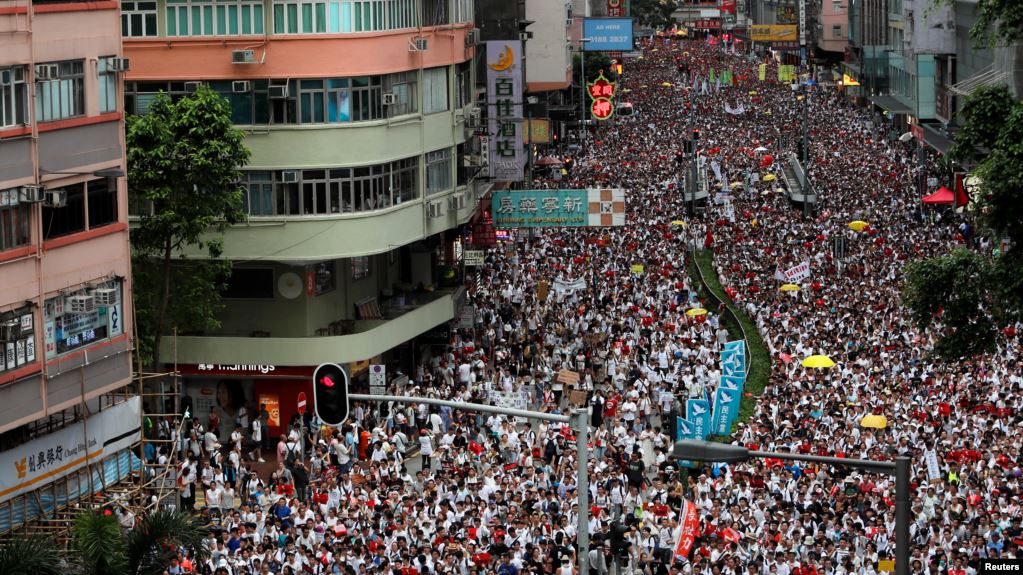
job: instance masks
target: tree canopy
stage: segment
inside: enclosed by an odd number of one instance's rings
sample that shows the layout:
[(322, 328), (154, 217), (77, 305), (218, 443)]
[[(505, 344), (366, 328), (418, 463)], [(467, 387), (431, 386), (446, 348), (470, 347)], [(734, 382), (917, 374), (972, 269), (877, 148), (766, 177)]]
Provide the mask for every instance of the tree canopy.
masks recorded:
[[(157, 360), (160, 337), (171, 330), (198, 331), (217, 327), (217, 314), (221, 309), (220, 295), (230, 271), (230, 263), (217, 260), (221, 255), (221, 233), (225, 225), (241, 221), (244, 217), (240, 168), (248, 162), (249, 152), (243, 143), (244, 134), (232, 125), (229, 102), (204, 85), (197, 92), (174, 101), (165, 95), (157, 96), (147, 115), (128, 117), (126, 131), (129, 189), (132, 204), (142, 207), (138, 226), (132, 229), (133, 276), (139, 346), (147, 364)], [(178, 256), (185, 247), (204, 253), (206, 257), (185, 260)]]

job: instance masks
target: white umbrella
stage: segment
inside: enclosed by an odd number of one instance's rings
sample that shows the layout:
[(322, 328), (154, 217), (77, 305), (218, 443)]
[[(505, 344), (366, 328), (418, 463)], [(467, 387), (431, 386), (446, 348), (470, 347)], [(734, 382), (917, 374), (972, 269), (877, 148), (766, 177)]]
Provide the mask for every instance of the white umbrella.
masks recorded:
[(760, 146), (762, 147), (758, 147), (753, 150), (756, 153), (762, 153), (768, 151), (767, 148)]
[(899, 141), (902, 142), (906, 142), (910, 141), (913, 137), (913, 136), (912, 132), (906, 132), (899, 137)]

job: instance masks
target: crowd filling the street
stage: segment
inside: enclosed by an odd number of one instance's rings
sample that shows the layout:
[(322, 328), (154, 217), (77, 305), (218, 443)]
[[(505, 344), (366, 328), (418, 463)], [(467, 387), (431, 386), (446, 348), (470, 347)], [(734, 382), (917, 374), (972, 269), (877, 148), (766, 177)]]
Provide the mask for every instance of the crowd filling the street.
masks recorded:
[[(777, 79), (777, 63), (749, 56), (719, 42), (651, 38), (637, 41), (643, 57), (629, 61), (618, 89), (636, 111), (592, 130), (563, 177), (535, 180), (535, 189), (621, 188), (627, 190), (627, 226), (596, 228), (545, 228), (489, 250), (471, 295), (476, 325), (454, 331), (450, 344), (423, 358), (398, 394), (486, 404), (518, 397), (524, 409), (565, 414), (578, 407), (589, 410), (588, 509), (579, 509), (574, 431), (566, 425), (419, 404), (355, 403), (341, 428), (319, 426), (313, 416), (295, 420), (284, 436), (269, 437), (265, 405), (233, 413), (235, 429), (225, 437), (223, 421), (188, 420), (180, 434), (166, 421), (152, 431), (178, 448), (180, 505), (211, 517), (208, 562), (182, 554), (166, 573), (259, 574), (525, 575), (686, 574), (711, 575), (871, 575), (890, 570), (896, 545), (909, 545), (914, 575), (973, 575), (984, 558), (1016, 558), (1023, 543), (1020, 462), (1023, 371), (1018, 338), (1006, 337), (994, 354), (954, 363), (929, 358), (937, 333), (915, 329), (900, 299), (904, 265), (915, 259), (944, 253), (956, 245), (989, 252), (1007, 249), (975, 234), (968, 216), (921, 205), (915, 144), (893, 139), (887, 118), (851, 103), (839, 89), (821, 84), (799, 89)], [(752, 449), (889, 461), (898, 456), (912, 456), (910, 542), (895, 538), (895, 478), (847, 468), (768, 459), (687, 467), (671, 456), (675, 416), (686, 416), (686, 400), (713, 397), (721, 380), (720, 353), (730, 337), (720, 308), (702, 298), (688, 267), (696, 250), (712, 251), (714, 271), (737, 308), (754, 322), (770, 355), (770, 376), (748, 419), (737, 423), (729, 440)], [(781, 190), (782, 164), (799, 140), (806, 122), (810, 178), (819, 201), (807, 215)], [(690, 216), (682, 191), (684, 145), (695, 130), (712, 194), (700, 215)], [(678, 554), (681, 513), (687, 503), (696, 507), (698, 520), (690, 550)], [(589, 514), (588, 574), (578, 574), (577, 524), (580, 513)], [(779, 291), (784, 272), (805, 262), (809, 268), (797, 291)], [(803, 367), (802, 359), (827, 354), (837, 365), (827, 369)], [(627, 526), (623, 553), (611, 545), (618, 525)], [(885, 416), (886, 427), (862, 427), (867, 415)], [(565, 369), (579, 374), (577, 385), (557, 376)], [(835, 257), (835, 238), (844, 238), (844, 258)], [(686, 311), (707, 306), (706, 317), (687, 316)], [(728, 191), (728, 211), (715, 199)], [(166, 461), (169, 452), (146, 454)]]

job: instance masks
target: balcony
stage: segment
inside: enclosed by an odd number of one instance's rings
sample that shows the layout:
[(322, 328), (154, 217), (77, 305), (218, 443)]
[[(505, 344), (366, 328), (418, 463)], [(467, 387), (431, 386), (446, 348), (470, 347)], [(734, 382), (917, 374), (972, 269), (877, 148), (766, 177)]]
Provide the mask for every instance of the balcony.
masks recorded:
[[(400, 305), (393, 297), (391, 303), (380, 308), (382, 318), (334, 322), (316, 330), (319, 335), (308, 337), (273, 337), (272, 332), (266, 338), (267, 333), (252, 332), (248, 335), (226, 334), (219, 335), (166, 337), (161, 342), (161, 357), (166, 361), (189, 364), (213, 363), (234, 364), (265, 364), (299, 366), (316, 365), (326, 362), (345, 363), (356, 362), (378, 355), (454, 318), (456, 309), (463, 296), (464, 288), (408, 296)], [(333, 334), (349, 330), (353, 332), (342, 335)]]

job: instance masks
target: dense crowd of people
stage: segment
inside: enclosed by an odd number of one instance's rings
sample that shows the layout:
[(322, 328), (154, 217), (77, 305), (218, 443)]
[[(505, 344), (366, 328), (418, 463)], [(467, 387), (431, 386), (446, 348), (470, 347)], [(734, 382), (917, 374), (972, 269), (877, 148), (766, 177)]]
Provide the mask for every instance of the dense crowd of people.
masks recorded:
[[(717, 274), (737, 305), (756, 323), (771, 355), (771, 377), (749, 421), (738, 425), (732, 441), (761, 449), (885, 460), (902, 454), (913, 457), (911, 549), (913, 574), (946, 575), (974, 574), (982, 557), (1016, 557), (1021, 543), (1020, 416), (1022, 383), (1018, 339), (1001, 341), (998, 354), (958, 363), (936, 363), (927, 356), (936, 334), (914, 328), (899, 300), (903, 266), (911, 259), (945, 252), (957, 242), (991, 246), (984, 239), (962, 236), (963, 215), (921, 208), (912, 146), (889, 136), (890, 126), (828, 86), (794, 91), (769, 62), (765, 81), (757, 78), (760, 62), (715, 43), (642, 40), (643, 58), (627, 64), (623, 85), (637, 113), (598, 128), (563, 179), (539, 182), (539, 186), (627, 188), (629, 226), (597, 229), (543, 229), (489, 251), (474, 304), (476, 326), (457, 331), (448, 348), (425, 359), (400, 393), (561, 413), (577, 408), (590, 409), (589, 510), (578, 509), (574, 432), (566, 425), (409, 404), (357, 405), (341, 430), (300, 422), (274, 442), (258, 412), (225, 438), (197, 423), (182, 443), (181, 501), (191, 507), (199, 493), (216, 520), (205, 565), (183, 555), (167, 573), (469, 575), (578, 575), (575, 543), (579, 513), (589, 513), (588, 575), (607, 573), (729, 575), (873, 575), (893, 559), (894, 539), (894, 481), (887, 476), (774, 460), (685, 468), (670, 457), (669, 418), (685, 413), (684, 400), (714, 394), (720, 377), (719, 352), (729, 335), (714, 308), (703, 322), (687, 317), (685, 311), (704, 304), (686, 266), (691, 248), (712, 249)], [(710, 182), (732, 183), (727, 217), (713, 195), (702, 216), (687, 219), (677, 159), (694, 128)], [(807, 218), (767, 176), (781, 177), (780, 162), (794, 147), (805, 105), (809, 126), (811, 179), (821, 202)], [(698, 508), (701, 523), (690, 553), (675, 555), (680, 511), (686, 499)], [(810, 275), (796, 292), (779, 292), (778, 272), (809, 261)], [(611, 552), (613, 526), (628, 525), (630, 549), (623, 558)], [(804, 369), (803, 357), (826, 354), (838, 363), (831, 369)], [(731, 84), (702, 86), (713, 70), (730, 72)], [(888, 418), (883, 430), (859, 425), (868, 413)], [(845, 260), (833, 257), (834, 237), (846, 239)], [(272, 474), (254, 471), (262, 458), (277, 462)], [(580, 374), (576, 384), (558, 376), (566, 369)], [(862, 232), (847, 227), (854, 219), (870, 223)], [(260, 453), (245, 447), (256, 438)]]

